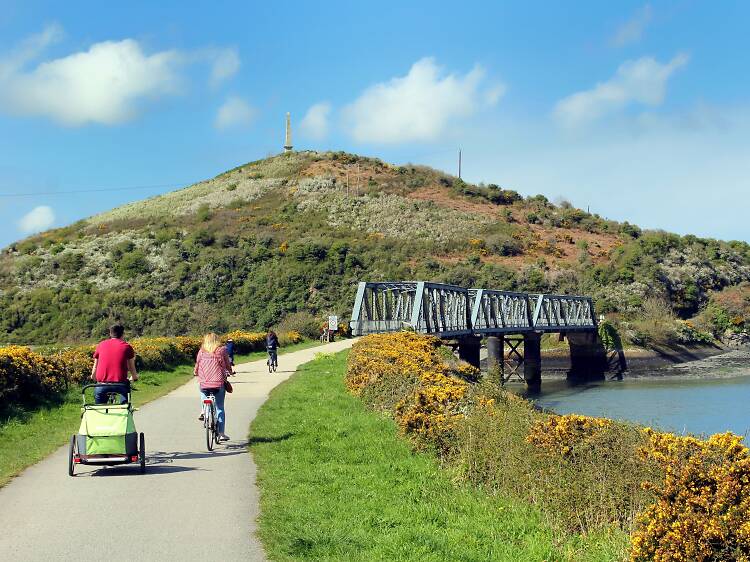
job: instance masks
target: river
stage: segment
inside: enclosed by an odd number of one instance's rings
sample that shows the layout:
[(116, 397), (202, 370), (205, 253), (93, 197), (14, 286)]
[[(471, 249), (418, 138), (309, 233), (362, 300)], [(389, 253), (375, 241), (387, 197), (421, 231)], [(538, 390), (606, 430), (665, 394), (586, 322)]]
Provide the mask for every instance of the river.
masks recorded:
[(557, 380), (543, 381), (542, 392), (535, 400), (540, 406), (562, 414), (573, 413), (632, 421), (653, 427), (678, 433), (708, 434), (729, 431), (746, 436), (750, 430), (750, 351), (742, 350), (716, 356), (706, 359), (668, 367), (630, 377), (626, 375), (622, 381), (605, 381), (576, 386)]

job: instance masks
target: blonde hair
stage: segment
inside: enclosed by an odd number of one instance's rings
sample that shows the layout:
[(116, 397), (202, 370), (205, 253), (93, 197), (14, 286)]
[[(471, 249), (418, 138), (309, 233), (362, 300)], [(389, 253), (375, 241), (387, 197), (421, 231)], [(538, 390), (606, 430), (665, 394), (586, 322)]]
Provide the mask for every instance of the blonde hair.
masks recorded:
[(205, 335), (203, 339), (202, 349), (209, 353), (214, 353), (217, 348), (221, 345), (221, 341), (217, 334), (212, 332)]

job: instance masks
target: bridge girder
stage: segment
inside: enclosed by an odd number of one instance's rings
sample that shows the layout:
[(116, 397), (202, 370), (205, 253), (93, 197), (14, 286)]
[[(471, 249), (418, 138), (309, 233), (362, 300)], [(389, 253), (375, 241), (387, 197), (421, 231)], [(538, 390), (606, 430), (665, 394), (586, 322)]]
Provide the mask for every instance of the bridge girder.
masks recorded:
[(355, 335), (399, 331), (405, 329), (446, 338), (513, 333), (545, 332), (593, 331), (597, 328), (593, 299), (584, 296), (553, 295), (480, 289), (470, 289), (446, 284), (414, 281), (410, 282), (359, 282), (350, 326)]

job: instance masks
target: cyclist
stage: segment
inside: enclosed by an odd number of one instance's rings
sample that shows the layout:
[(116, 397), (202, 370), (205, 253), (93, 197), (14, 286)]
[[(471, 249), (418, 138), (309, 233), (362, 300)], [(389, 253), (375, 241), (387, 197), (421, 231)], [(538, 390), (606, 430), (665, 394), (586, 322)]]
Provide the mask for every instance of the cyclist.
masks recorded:
[(138, 376), (135, 364), (135, 353), (131, 345), (124, 340), (124, 327), (119, 323), (109, 327), (110, 338), (102, 341), (98, 344), (93, 355), (94, 360), (91, 375), (91, 379), (99, 383), (111, 383), (111, 387), (96, 387), (94, 391), (95, 404), (104, 404), (108, 401), (108, 394), (119, 394), (121, 403), (127, 402), (127, 395), (130, 388), (129, 381), (136, 381)]
[(227, 338), (225, 347), (232, 366), (233, 368), (234, 364), (234, 354), (235, 346), (234, 342), (232, 338)]
[(278, 366), (277, 351), (279, 346), (279, 342), (278, 338), (276, 334), (273, 330), (270, 330), (267, 335), (266, 339), (267, 349), (269, 357), (269, 365), (274, 366)]
[[(225, 396), (225, 383), (231, 370), (231, 363), (225, 347), (221, 345), (219, 337), (214, 333), (209, 333), (204, 336), (202, 345), (197, 355), (194, 373), (198, 378), (201, 396), (201, 400), (206, 399), (209, 393), (214, 394), (217, 411), (217, 419), (219, 435), (219, 441), (227, 441), (231, 438), (224, 433), (225, 428), (226, 414), (224, 406)], [(203, 420), (203, 413), (198, 419)]]

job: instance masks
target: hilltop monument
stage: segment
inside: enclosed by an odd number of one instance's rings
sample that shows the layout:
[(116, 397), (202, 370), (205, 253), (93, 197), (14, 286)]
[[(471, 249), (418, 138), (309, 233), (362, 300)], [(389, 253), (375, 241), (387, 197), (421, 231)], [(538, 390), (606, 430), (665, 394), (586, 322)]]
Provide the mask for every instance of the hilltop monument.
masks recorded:
[(292, 145), (292, 138), (291, 129), (290, 114), (288, 111), (286, 114), (285, 143), (284, 146), (284, 152), (291, 152), (293, 148)]

